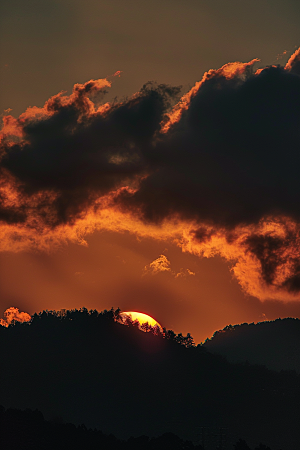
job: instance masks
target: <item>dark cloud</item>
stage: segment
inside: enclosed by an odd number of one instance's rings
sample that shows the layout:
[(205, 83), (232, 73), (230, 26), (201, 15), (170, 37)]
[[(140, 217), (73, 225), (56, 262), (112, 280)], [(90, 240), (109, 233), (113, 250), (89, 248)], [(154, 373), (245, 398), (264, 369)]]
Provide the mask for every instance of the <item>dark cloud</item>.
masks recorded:
[(130, 206), (139, 208), (147, 220), (158, 221), (175, 213), (185, 217), (232, 227), (238, 224), (256, 222), (265, 215), (281, 213), (299, 219), (300, 184), (299, 175), (300, 76), (291, 73), (293, 66), (290, 71), (277, 67), (269, 67), (257, 74), (251, 74), (248, 69), (229, 78), (225, 71), (217, 71), (202, 83), (179, 120), (164, 134), (158, 135), (171, 98), (178, 94), (178, 89), (165, 86), (147, 85), (133, 98), (111, 106), (105, 114), (91, 112), (90, 102), (86, 96), (93, 88), (92, 81), (74, 88), (73, 98), (65, 101), (59, 96), (49, 100), (46, 106), (49, 116), (38, 120), (26, 119), (22, 127), (24, 135), (22, 142), (7, 146), (4, 141), (2, 166), (22, 184), (22, 189), (29, 194), (51, 189), (58, 194), (57, 203), (58, 216), (68, 221), (66, 211), (73, 206), (72, 215), (93, 197), (93, 192), (102, 195), (119, 187), (131, 185), (139, 174), (145, 175), (134, 195), (123, 192), (120, 201)]
[(75, 85), (73, 95), (69, 97), (55, 96), (46, 103), (43, 117), (25, 117), (22, 122), (23, 139), (15, 144), (5, 139), (2, 145), (3, 158), (0, 165), (18, 180), (20, 189), (28, 195), (51, 191), (55, 192), (55, 198), (51, 203), (52, 214), (48, 222), (56, 224), (70, 221), (95, 200), (95, 196), (103, 195), (113, 189), (132, 183), (136, 175), (146, 173), (148, 166), (147, 155), (155, 134), (159, 131), (161, 121), (170, 101), (178, 94), (180, 88), (173, 88), (163, 85), (156, 86), (150, 83), (144, 86), (140, 92), (131, 99), (112, 105), (103, 113), (93, 111), (93, 105), (86, 95), (97, 89), (97, 81), (91, 81), (83, 85)]
[(203, 226), (201, 226), (197, 229), (192, 231), (192, 233), (197, 241), (201, 243), (209, 241), (214, 234), (214, 230), (208, 228)]
[(251, 75), (244, 79), (239, 76), (229, 79), (221, 74), (214, 76), (203, 83), (178, 122), (169, 131), (150, 156), (151, 162), (156, 169), (153, 174), (142, 180), (138, 191), (125, 200), (141, 208), (146, 219), (159, 221), (173, 213), (178, 213), (182, 216), (229, 227), (256, 222), (264, 216), (272, 214), (284, 214), (299, 219), (300, 184), (299, 180), (300, 146), (299, 126), (300, 122), (300, 77), (287, 71), (280, 67), (269, 67), (257, 75)]
[[(2, 133), (1, 154), (2, 183), (0, 217), (4, 224), (25, 222), (34, 228), (72, 224), (92, 207), (100, 208), (97, 201), (104, 196), (111, 196), (111, 205), (134, 216), (145, 223), (162, 224), (165, 219), (175, 218), (193, 224), (192, 239), (198, 244), (212, 242), (221, 231), (228, 245), (238, 245), (246, 261), (250, 256), (259, 267), (261, 283), (294, 294), (300, 291), (300, 257), (297, 251), (299, 241), (300, 199), (300, 75), (299, 66), (300, 50), (296, 50), (285, 67), (274, 66), (254, 71), (253, 66), (257, 59), (247, 63), (230, 63), (217, 70), (208, 71), (199, 83), (178, 102), (179, 88), (148, 83), (139, 92), (128, 99), (110, 104), (95, 105), (110, 83), (106, 80), (92, 80), (82, 85), (76, 85), (71, 96), (57, 95), (48, 100), (43, 108), (30, 109), (17, 119), (6, 117)], [(281, 223), (271, 231), (258, 229), (264, 219), (277, 218)], [(286, 227), (286, 217), (294, 226)], [(28, 216), (36, 218), (28, 222)]]
[[(25, 222), (27, 214), (26, 213), (25, 208), (18, 208), (20, 209), (14, 208), (0, 207), (0, 222), (8, 224), (21, 224)], [(0, 203), (2, 199), (0, 194), (0, 196)]]
[[(296, 250), (299, 244), (299, 231), (286, 230), (286, 234), (283, 236), (278, 236), (267, 233), (265, 234), (253, 234), (246, 238), (245, 242), (247, 250), (256, 256), (260, 263), (261, 267), (261, 274), (265, 282), (269, 285), (275, 284), (279, 288), (284, 288), (291, 292), (299, 291), (300, 287), (299, 279), (300, 275), (300, 265), (299, 254)], [(283, 266), (289, 266), (290, 272), (283, 282), (277, 281), (278, 269)]]

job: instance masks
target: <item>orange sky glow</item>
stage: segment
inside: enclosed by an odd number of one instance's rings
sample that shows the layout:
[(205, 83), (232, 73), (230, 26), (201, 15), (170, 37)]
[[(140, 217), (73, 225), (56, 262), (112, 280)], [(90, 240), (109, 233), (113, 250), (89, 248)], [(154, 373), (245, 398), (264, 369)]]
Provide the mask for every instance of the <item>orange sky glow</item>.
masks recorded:
[[(113, 28), (106, 36), (123, 36), (106, 41), (97, 35), (99, 22), (111, 9), (111, 3), (88, 0), (89, 8), (74, 0), (70, 42), (61, 28), (63, 38), (52, 35), (52, 25), (44, 11), (39, 11), (41, 22), (50, 33), (38, 51), (40, 33), (23, 13), (21, 1), (11, 13), (10, 28), (32, 47), (33, 34), (37, 47), (29, 62), (23, 58), (12, 36), (4, 50), (1, 75), (6, 89), (2, 101), (2, 128), (0, 132), (0, 304), (1, 326), (7, 326), (14, 320), (27, 321), (34, 312), (86, 307), (100, 310), (120, 307), (122, 311), (141, 311), (176, 332), (191, 333), (197, 343), (231, 323), (256, 322), (284, 317), (300, 317), (300, 218), (297, 210), (298, 194), (297, 159), (292, 150), (298, 146), (297, 97), (300, 69), (300, 49), (296, 45), (299, 28), (294, 14), (283, 5), (274, 35), (264, 10), (258, 15), (249, 9), (242, 31), (227, 11), (202, 2), (188, 9), (176, 2), (171, 20), (167, 10), (157, 3), (164, 26), (155, 33), (148, 28), (152, 12), (129, 15), (120, 2)], [(277, 35), (284, 14), (288, 14), (290, 23), (286, 39)], [(264, 26), (273, 37), (273, 44), (261, 46)], [(255, 30), (244, 33), (250, 18), (261, 21)], [(128, 36), (128, 29), (139, 33), (143, 42)], [(88, 25), (95, 35), (92, 40), (83, 31)], [(188, 27), (179, 27), (175, 17), (188, 23)], [(24, 29), (19, 28), (19, 16), (24, 18)], [(68, 17), (62, 8), (58, 17)], [(143, 60), (146, 47), (152, 50)], [(67, 47), (61, 51), (61, 42)]]

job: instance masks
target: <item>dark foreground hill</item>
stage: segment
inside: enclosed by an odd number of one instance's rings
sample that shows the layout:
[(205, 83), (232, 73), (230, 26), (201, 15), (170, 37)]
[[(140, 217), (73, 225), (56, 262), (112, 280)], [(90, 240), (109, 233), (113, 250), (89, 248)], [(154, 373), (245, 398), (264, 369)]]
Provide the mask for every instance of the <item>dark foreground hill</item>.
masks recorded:
[(40, 409), (47, 419), (61, 418), (65, 421), (97, 428), (106, 433), (113, 433), (118, 439), (141, 435), (156, 436), (170, 431), (185, 439), (196, 441), (214, 435), (216, 440), (223, 440), (222, 448), (231, 448), (238, 438), (244, 438), (252, 448), (262, 441), (274, 450), (298, 450), (300, 446), (299, 426), (300, 416), (300, 377), (293, 373), (277, 373), (258, 366), (243, 364), (232, 364), (223, 359), (208, 352), (200, 346), (194, 348), (189, 340), (183, 341), (184, 345), (177, 344), (178, 336), (168, 332), (165, 337), (142, 332), (133, 326), (124, 326), (114, 320), (114, 314), (110, 312), (100, 314), (95, 311), (69, 311), (63, 318), (49, 312), (34, 316), (32, 323), (17, 324), (8, 328), (0, 327), (1, 362), (0, 379), (0, 402), (4, 407)]
[(295, 370), (300, 373), (300, 319), (286, 318), (288, 319), (278, 319), (274, 321), (248, 324), (248, 323), (232, 326), (227, 326), (222, 330), (215, 332), (212, 338), (204, 343), (204, 347), (211, 352), (219, 354), (226, 357), (229, 361), (236, 362), (243, 362), (247, 361), (252, 364), (261, 364), (270, 369), (277, 370)]
[(161, 436), (154, 438), (150, 438), (146, 436), (140, 436), (136, 438), (131, 437), (126, 441), (117, 439), (113, 434), (106, 435), (99, 430), (88, 429), (83, 425), (76, 426), (69, 423), (59, 423), (56, 421), (46, 421), (41, 413), (37, 410), (33, 411), (28, 409), (24, 411), (13, 409), (5, 409), (0, 406), (0, 450), (97, 450), (188, 450), (203, 450), (202, 445), (195, 445), (190, 441), (184, 441), (177, 436), (171, 433), (166, 433)]
[[(6, 409), (0, 406), (0, 444), (1, 450), (104, 450), (206, 450), (201, 444), (196, 445), (189, 441), (181, 439), (173, 433), (165, 433), (161, 436), (149, 438), (148, 436), (131, 437), (127, 440), (121, 440), (112, 435), (106, 435), (99, 430), (95, 429), (87, 429), (83, 424), (78, 426), (68, 423), (60, 423), (56, 421), (46, 421), (40, 411), (36, 410), (34, 411), (27, 409), (23, 411), (15, 409)], [(234, 450), (251, 450), (244, 440), (240, 439), (233, 446)], [(253, 450), (271, 450), (270, 448), (261, 443)], [(219, 445), (214, 450), (225, 448), (219, 441)]]

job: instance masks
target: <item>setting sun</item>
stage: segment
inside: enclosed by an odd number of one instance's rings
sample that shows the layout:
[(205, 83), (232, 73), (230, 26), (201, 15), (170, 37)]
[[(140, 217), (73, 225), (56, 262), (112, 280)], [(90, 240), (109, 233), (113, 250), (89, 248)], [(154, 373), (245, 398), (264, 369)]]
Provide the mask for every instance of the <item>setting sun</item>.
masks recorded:
[(161, 326), (155, 319), (148, 315), (143, 313), (132, 311), (125, 311), (127, 312), (123, 312), (119, 315), (123, 318), (129, 317), (133, 320), (131, 321), (138, 321), (140, 325), (147, 323), (152, 327), (158, 326), (162, 331), (162, 327)]

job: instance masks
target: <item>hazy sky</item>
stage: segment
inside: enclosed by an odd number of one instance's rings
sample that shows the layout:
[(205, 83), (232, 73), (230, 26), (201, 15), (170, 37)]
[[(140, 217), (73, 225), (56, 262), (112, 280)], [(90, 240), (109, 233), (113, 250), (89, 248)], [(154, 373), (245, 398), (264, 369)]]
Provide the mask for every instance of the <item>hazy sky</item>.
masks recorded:
[(299, 45), (299, 28), (300, 6), (298, 0), (254, 0), (250, 1), (196, 0), (154, 0), (150, 3), (146, 1), (98, 0), (73, 1), (61, 0), (1, 0), (1, 109), (13, 108), (13, 114), (18, 115), (30, 105), (42, 106), (49, 97), (63, 90), (70, 91), (75, 83), (83, 83), (90, 79), (104, 78), (119, 70), (123, 71), (122, 77), (116, 80), (112, 89), (112, 96), (130, 95), (141, 88), (144, 83), (150, 80), (173, 85), (192, 85), (201, 78), (204, 72), (212, 68), (216, 69), (231, 61), (246, 61), (256, 58), (261, 59), (263, 65), (276, 63), (278, 55), (286, 51), (288, 57)]
[[(101, 309), (120, 306), (122, 310), (139, 310), (153, 316), (164, 326), (178, 332), (190, 332), (198, 342), (225, 325), (289, 316), (300, 317), (299, 246), (298, 178), (299, 120), (299, 59), (284, 70), (284, 66), (300, 44), (300, 2), (284, 0), (245, 1), (197, 0), (129, 1), (1, 0), (0, 10), (1, 32), (0, 67), (1, 85), (0, 110), (6, 118), (6, 134), (1, 149), (1, 194), (0, 313), (12, 305), (30, 313), (40, 310), (81, 307)], [(205, 72), (235, 61), (248, 62), (256, 58), (261, 61), (213, 72), (179, 107), (179, 119), (159, 139), (160, 124), (172, 106), (202, 78)], [(49, 100), (46, 109), (29, 111), (15, 123), (8, 115), (18, 118), (29, 106), (42, 108), (46, 101), (63, 90), (65, 97)], [(182, 87), (182, 91), (153, 85), (131, 100), (147, 81)], [(264, 71), (248, 80), (247, 73), (277, 63), (283, 68)], [(100, 105), (115, 100), (106, 110), (96, 110)], [(94, 111), (88, 98), (96, 102)], [(102, 82), (85, 84), (100, 78)]]

